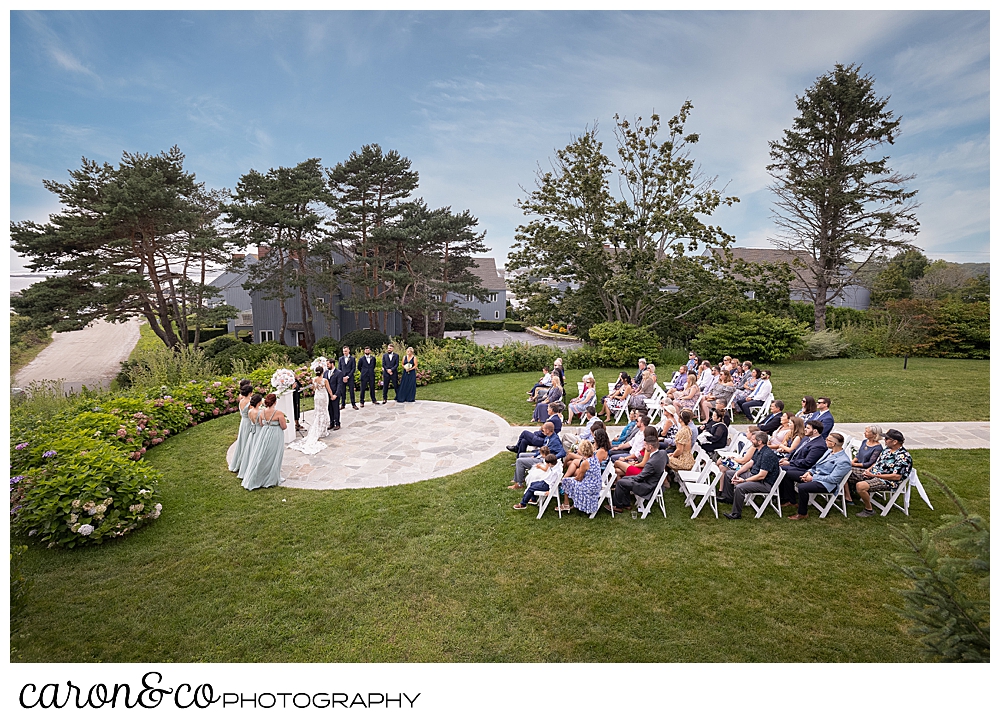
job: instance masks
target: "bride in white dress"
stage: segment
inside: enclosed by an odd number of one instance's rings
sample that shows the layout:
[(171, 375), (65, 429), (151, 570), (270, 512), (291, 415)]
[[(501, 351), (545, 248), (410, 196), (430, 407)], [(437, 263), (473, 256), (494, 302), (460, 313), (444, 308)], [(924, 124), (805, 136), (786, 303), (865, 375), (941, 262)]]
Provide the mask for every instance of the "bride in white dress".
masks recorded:
[(314, 414), (306, 437), (294, 441), (288, 445), (288, 449), (296, 450), (308, 455), (316, 454), (328, 446), (318, 439), (328, 436), (330, 421), (328, 405), (332, 393), (328, 380), (323, 377), (324, 368), (320, 365), (315, 368), (315, 377), (311, 383), (314, 394)]

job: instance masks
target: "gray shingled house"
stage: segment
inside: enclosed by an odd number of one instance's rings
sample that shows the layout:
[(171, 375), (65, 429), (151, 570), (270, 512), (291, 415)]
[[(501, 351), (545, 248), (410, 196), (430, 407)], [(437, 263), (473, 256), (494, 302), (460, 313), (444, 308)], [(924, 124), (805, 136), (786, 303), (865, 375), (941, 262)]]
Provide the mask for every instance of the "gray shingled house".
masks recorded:
[(462, 308), (475, 309), (479, 312), (478, 320), (495, 321), (506, 320), (506, 284), (497, 271), (495, 259), (491, 257), (474, 257), (475, 266), (471, 270), (479, 279), (483, 287), (487, 290), (488, 294), (485, 302), (473, 297), (460, 300), (458, 306)]

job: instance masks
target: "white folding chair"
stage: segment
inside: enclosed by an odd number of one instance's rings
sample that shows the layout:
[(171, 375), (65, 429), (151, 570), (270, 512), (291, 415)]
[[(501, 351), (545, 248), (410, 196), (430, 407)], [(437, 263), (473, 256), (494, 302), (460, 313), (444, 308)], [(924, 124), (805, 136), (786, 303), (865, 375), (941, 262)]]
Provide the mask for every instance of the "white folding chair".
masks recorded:
[(561, 459), (552, 469), (550, 469), (544, 480), (549, 486), (548, 491), (536, 494), (539, 510), (536, 519), (541, 519), (549, 503), (554, 499), (556, 503), (558, 516), (561, 520), (561, 511), (559, 508), (559, 484), (563, 477), (563, 470)]
[(753, 413), (752, 423), (757, 425), (768, 416), (771, 403), (774, 399), (773, 395), (769, 394), (762, 405), (756, 408), (756, 409)]
[[(898, 509), (908, 516), (911, 480), (915, 477), (912, 468), (910, 473), (907, 477), (899, 482), (894, 490), (875, 492), (870, 493), (872, 505), (881, 512), (881, 516), (885, 517), (894, 508)], [(902, 496), (902, 504), (898, 501)]]
[(680, 491), (686, 495), (686, 484), (703, 482), (708, 473), (707, 469), (712, 463), (711, 457), (699, 447), (695, 459), (694, 464), (691, 470), (678, 470), (677, 474), (680, 480)]
[[(707, 501), (716, 518), (718, 518), (717, 497), (716, 489), (722, 477), (722, 470), (714, 463), (706, 466), (696, 482), (685, 483), (683, 487), (686, 498), (685, 504), (693, 509), (691, 519), (696, 518)], [(700, 501), (696, 500), (700, 497)]]
[(657, 417), (662, 414), (662, 409), (661, 405), (662, 401), (666, 399), (666, 395), (660, 387), (655, 387), (650, 397), (643, 401), (647, 409), (647, 415), (650, 417), (651, 421), (655, 421)]
[[(745, 493), (744, 501), (756, 511), (755, 518), (760, 518), (769, 507), (772, 507), (777, 513), (779, 517), (782, 517), (782, 513), (779, 492), (780, 483), (785, 475), (785, 470), (780, 470), (777, 478), (771, 488), (769, 492), (751, 492)], [(763, 499), (758, 505), (757, 501), (758, 497)]]
[(669, 383), (664, 383), (664, 387), (672, 386), (677, 380), (680, 376), (680, 372), (676, 370), (673, 374), (671, 379)]
[[(833, 508), (842, 512), (843, 516), (847, 518), (847, 508), (845, 492), (845, 488), (853, 470), (849, 470), (838, 486), (837, 490), (833, 492), (813, 493), (809, 493), (809, 505), (813, 506), (820, 511), (820, 519), (825, 518)], [(819, 498), (823, 498), (824, 504), (820, 504)], [(798, 490), (798, 484), (796, 484), (796, 490)]]
[(601, 508), (606, 499), (611, 509), (612, 518), (614, 518), (614, 505), (611, 492), (611, 487), (616, 478), (613, 464), (609, 462), (602, 475), (602, 488), (596, 511), (590, 514), (590, 519), (593, 519)]
[(670, 468), (666, 468), (654, 490), (650, 494), (648, 498), (641, 497), (633, 493), (636, 500), (638, 510), (642, 520), (646, 518), (651, 510), (654, 502), (658, 501), (664, 517), (666, 517), (664, 497), (663, 494), (663, 486)]
[(912, 490), (916, 489), (921, 498), (932, 511), (934, 509), (924, 488), (920, 481), (915, 469), (912, 469), (909, 478), (909, 485), (906, 493), (907, 497), (906, 504), (908, 510), (909, 496)]
[(584, 390), (584, 382), (580, 381), (581, 382), (577, 382), (578, 390), (578, 397), (582, 397)]
[(751, 443), (748, 437), (742, 432), (738, 432), (733, 438), (728, 448), (718, 452), (718, 457), (730, 458), (734, 458), (742, 456), (747, 448)]

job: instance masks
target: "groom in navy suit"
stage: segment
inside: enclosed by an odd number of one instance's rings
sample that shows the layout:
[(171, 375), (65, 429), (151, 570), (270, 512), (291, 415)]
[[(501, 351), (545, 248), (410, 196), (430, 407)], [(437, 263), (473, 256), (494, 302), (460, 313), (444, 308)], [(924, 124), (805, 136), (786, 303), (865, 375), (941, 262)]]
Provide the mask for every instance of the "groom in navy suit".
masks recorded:
[(332, 360), (327, 360), (327, 370), (323, 376), (328, 380), (332, 393), (328, 402), (329, 428), (333, 430), (340, 429), (340, 401), (343, 397), (344, 385), (341, 375)]

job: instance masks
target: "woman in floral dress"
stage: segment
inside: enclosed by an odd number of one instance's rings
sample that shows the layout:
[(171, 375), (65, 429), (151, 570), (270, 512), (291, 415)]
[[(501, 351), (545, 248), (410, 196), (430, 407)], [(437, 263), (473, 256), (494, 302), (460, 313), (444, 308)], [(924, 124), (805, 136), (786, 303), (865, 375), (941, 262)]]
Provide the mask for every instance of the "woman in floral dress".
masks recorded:
[(575, 476), (566, 478), (562, 480), (563, 498), (562, 511), (570, 511), (569, 498), (572, 498), (574, 507), (587, 514), (591, 514), (597, 510), (602, 486), (600, 459), (595, 452), (593, 443), (588, 440), (583, 440), (578, 447), (578, 453), (585, 458), (578, 465)]

